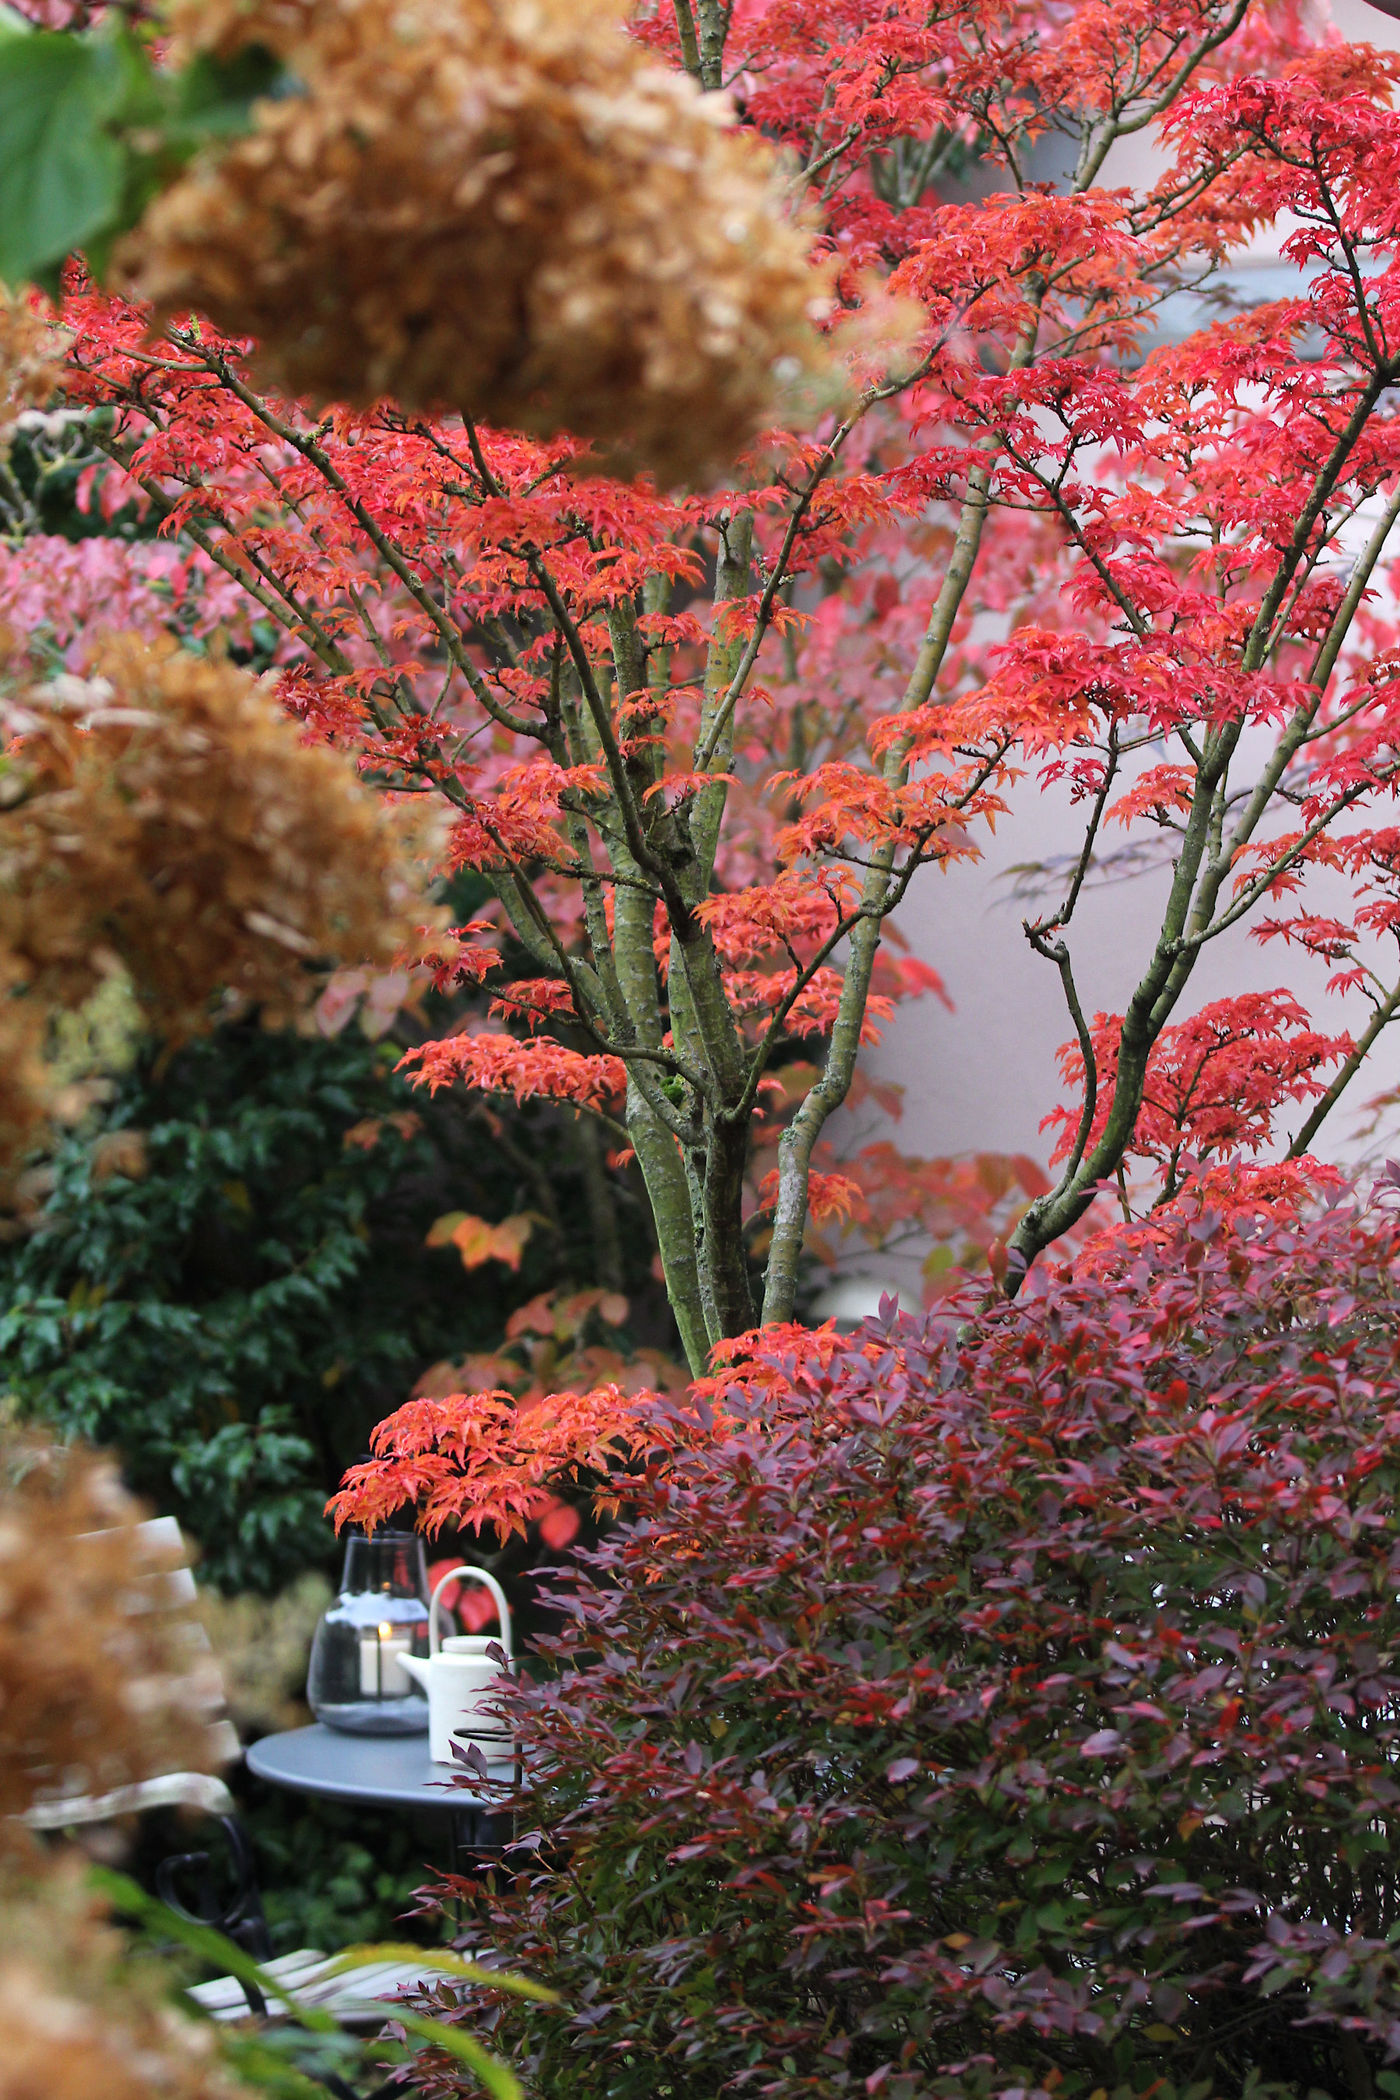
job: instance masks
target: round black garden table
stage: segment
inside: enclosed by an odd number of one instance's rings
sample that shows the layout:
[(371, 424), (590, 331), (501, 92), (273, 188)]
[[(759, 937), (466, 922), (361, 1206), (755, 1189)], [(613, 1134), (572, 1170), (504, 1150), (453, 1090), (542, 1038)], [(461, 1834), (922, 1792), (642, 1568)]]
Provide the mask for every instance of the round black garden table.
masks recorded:
[[(320, 1723), (262, 1737), (245, 1752), (248, 1769), (259, 1779), (276, 1786), (329, 1799), (447, 1817), (453, 1872), (468, 1858), (497, 1851), (505, 1840), (508, 1818), (501, 1812), (499, 1796), (479, 1789), (464, 1766), (457, 1777), (452, 1769), (430, 1759), (427, 1732), (408, 1736), (369, 1737), (342, 1733)], [(513, 1759), (489, 1761), (485, 1777), (497, 1785), (512, 1785), (517, 1775)]]
[[(430, 1759), (427, 1734), (377, 1737), (345, 1734), (319, 1723), (262, 1737), (247, 1750), (246, 1763), (256, 1776), (273, 1785), (328, 1798), (418, 1810), (466, 1811), (494, 1806), (491, 1794), (474, 1790), (466, 1766), (455, 1770)], [(510, 1784), (515, 1774), (512, 1760), (490, 1761), (486, 1776), (492, 1782)]]

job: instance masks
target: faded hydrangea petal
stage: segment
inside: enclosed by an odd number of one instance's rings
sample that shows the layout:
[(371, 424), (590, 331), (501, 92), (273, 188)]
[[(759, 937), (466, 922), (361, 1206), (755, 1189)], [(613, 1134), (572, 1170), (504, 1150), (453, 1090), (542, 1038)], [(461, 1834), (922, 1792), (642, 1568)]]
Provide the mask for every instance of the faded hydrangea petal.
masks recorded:
[(409, 411), (450, 408), (487, 423), (549, 435), (565, 428), (673, 481), (731, 459), (772, 415), (779, 386), (826, 364), (813, 321), (825, 311), (824, 281), (809, 264), (810, 233), (788, 215), (772, 150), (733, 125), (729, 106), (627, 39), (612, 8), (555, 0), (261, 0), (247, 6), (197, 1), (176, 13), (182, 43), (223, 52), (256, 40), (283, 56), (307, 92), (260, 105), (254, 134), (198, 164), (152, 205), (126, 252), (135, 290), (167, 314), (195, 308), (231, 333), (257, 338), (264, 375), (299, 398), (364, 405), (388, 395)]
[(13, 696), (0, 715), (10, 741), (0, 805), (0, 1167), (12, 1167), (38, 1134), (45, 1108), (38, 1047), (48, 1014), (81, 1005), (115, 968), (127, 972), (148, 1023), (168, 1043), (211, 1027), (216, 992), (258, 1009), (267, 1026), (283, 1025), (307, 1009), (320, 987), (311, 962), (388, 968), (414, 943), (427, 912), (414, 878), (418, 817), (363, 786), (343, 754), (307, 744), (261, 680), (228, 663), (127, 633), (94, 644), (91, 678), (65, 674)]

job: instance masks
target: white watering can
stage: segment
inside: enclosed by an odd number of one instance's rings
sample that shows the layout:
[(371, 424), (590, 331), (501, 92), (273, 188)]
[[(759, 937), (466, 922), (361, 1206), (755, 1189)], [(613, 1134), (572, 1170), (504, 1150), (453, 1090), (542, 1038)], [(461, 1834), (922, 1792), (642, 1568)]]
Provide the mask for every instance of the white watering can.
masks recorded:
[[(498, 1716), (488, 1711), (509, 1668), (511, 1653), (511, 1617), (505, 1594), (495, 1578), (481, 1569), (463, 1565), (448, 1570), (434, 1587), (429, 1610), (429, 1655), (426, 1659), (403, 1653), (397, 1661), (428, 1696), (430, 1754), (433, 1761), (460, 1767), (460, 1758), (454, 1755), (454, 1744), (476, 1743), (485, 1754), (504, 1755), (510, 1740)], [(490, 1592), (499, 1613), (501, 1635), (440, 1636), (439, 1603), (446, 1585), (463, 1578), (478, 1582)], [(486, 1652), (494, 1646), (505, 1652), (506, 1669)]]

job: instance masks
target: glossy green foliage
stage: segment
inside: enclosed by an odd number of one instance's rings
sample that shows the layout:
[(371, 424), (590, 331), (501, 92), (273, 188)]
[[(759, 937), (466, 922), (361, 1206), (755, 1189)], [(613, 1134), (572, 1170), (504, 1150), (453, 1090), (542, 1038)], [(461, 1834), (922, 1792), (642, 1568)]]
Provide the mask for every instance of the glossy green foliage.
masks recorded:
[[(227, 1589), (275, 1590), (305, 1567), (334, 1565), (335, 1547), (321, 1509), (344, 1467), (363, 1450), (370, 1425), (403, 1397), (426, 1362), (495, 1339), (511, 1294), (494, 1298), (464, 1273), (454, 1250), (426, 1250), (426, 1231), (453, 1194), (500, 1213), (516, 1194), (515, 1171), (451, 1108), (408, 1136), (386, 1117), (406, 1104), (398, 1083), (385, 1075), (395, 1053), (351, 1033), (331, 1041), (269, 1036), (251, 1027), (227, 1030), (180, 1053), (158, 1077), (148, 1063), (124, 1079), (98, 1140), (89, 1132), (65, 1140), (54, 1161), (54, 1189), (36, 1229), (0, 1252), (0, 1377), (21, 1406), (73, 1436), (120, 1451), (130, 1484), (161, 1510), (174, 1512), (202, 1550), (202, 1577)], [(123, 1159), (119, 1133), (145, 1133), (129, 1161), (140, 1177), (103, 1167)], [(529, 1270), (510, 1282), (522, 1299), (539, 1285)]]

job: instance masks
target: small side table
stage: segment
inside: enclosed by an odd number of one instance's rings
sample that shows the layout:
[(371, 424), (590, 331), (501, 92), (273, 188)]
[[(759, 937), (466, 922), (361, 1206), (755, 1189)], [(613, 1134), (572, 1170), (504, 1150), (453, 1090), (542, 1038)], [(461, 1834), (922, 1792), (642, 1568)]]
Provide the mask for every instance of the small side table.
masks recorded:
[[(245, 1753), (248, 1770), (269, 1784), (321, 1797), (417, 1812), (441, 1813), (449, 1819), (453, 1873), (461, 1856), (500, 1848), (500, 1800), (472, 1789), (465, 1766), (455, 1780), (452, 1768), (434, 1762), (429, 1755), (427, 1732), (410, 1736), (374, 1737), (345, 1734), (320, 1723), (264, 1736)], [(517, 1776), (513, 1760), (490, 1761), (486, 1773), (489, 1781), (511, 1785)]]

